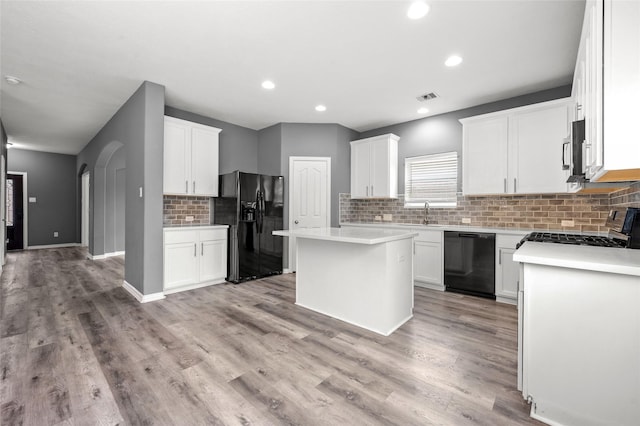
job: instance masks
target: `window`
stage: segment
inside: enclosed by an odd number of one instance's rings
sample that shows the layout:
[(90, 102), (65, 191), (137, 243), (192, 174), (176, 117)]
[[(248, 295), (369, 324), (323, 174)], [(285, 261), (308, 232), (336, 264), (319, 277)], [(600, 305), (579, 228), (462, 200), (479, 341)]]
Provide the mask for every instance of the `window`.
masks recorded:
[(455, 207), (457, 203), (457, 196), (458, 156), (457, 152), (442, 153), (409, 158), (405, 158), (405, 207), (421, 207), (428, 201), (431, 207)]

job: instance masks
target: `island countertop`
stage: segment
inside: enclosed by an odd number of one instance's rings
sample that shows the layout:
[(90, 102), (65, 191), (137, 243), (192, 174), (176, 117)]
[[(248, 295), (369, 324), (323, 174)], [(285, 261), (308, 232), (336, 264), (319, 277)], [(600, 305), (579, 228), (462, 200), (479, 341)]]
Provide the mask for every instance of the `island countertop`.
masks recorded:
[(418, 236), (417, 232), (394, 229), (377, 229), (355, 228), (304, 228), (293, 230), (283, 230), (273, 231), (273, 235), (320, 240), (370, 245), (395, 241)]

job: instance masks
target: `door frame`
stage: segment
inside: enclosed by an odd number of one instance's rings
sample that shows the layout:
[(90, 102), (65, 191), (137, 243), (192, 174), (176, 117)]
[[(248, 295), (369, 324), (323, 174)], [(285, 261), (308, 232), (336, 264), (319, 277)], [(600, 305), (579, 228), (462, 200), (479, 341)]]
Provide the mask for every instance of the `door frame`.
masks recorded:
[[(289, 206), (288, 211), (288, 229), (293, 229), (293, 206), (292, 199), (294, 183), (293, 166), (296, 161), (324, 161), (327, 165), (327, 198), (326, 202), (327, 208), (326, 227), (330, 227), (331, 225), (331, 157), (296, 156), (289, 156), (289, 179), (288, 202)], [(295, 242), (295, 237), (288, 237), (288, 249), (287, 268), (283, 268), (283, 272), (292, 272), (296, 270), (295, 265), (293, 268), (290, 260), (294, 258)]]
[(90, 219), (90, 189), (91, 175), (89, 171), (84, 171), (81, 176), (81, 246), (89, 247), (89, 235), (90, 227), (89, 223)]
[[(27, 172), (7, 171), (6, 175), (22, 175), (23, 183), (23, 241), (23, 245), (22, 249), (24, 250), (28, 249), (28, 206), (29, 202), (28, 197)], [(6, 228), (6, 220), (4, 224)], [(6, 179), (5, 184), (6, 186)], [(6, 204), (5, 207), (6, 210)], [(6, 211), (5, 214), (6, 217)], [(6, 236), (6, 230), (5, 233)]]

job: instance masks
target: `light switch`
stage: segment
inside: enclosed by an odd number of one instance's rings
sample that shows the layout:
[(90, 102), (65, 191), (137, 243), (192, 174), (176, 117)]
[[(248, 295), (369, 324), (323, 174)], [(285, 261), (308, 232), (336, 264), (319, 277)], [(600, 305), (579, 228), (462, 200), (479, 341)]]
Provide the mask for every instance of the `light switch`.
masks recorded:
[(36, 197), (29, 197), (29, 203), (36, 203)]

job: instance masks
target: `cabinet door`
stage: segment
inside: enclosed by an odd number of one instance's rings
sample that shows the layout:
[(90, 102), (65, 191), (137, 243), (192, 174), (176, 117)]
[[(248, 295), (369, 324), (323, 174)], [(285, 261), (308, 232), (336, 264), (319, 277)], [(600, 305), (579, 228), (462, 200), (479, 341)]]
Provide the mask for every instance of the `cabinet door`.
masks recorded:
[(464, 123), (463, 132), (463, 152), (462, 156), (463, 164), (463, 191), (464, 195), (485, 194), (501, 194), (507, 192), (507, 154), (508, 118), (504, 116), (472, 121)]
[(198, 259), (197, 244), (194, 240), (193, 242), (183, 242), (179, 243), (165, 244), (164, 251), (164, 288), (165, 290), (196, 283), (198, 282)]
[(190, 193), (195, 195), (214, 196), (218, 196), (218, 174), (219, 138), (217, 129), (208, 129), (200, 127), (193, 127), (191, 134), (191, 172)]
[(397, 196), (397, 157), (393, 158), (391, 146), (391, 141), (387, 138), (380, 140), (375, 140), (370, 142), (370, 195), (373, 197), (392, 197)]
[(517, 301), (518, 294), (519, 263), (513, 261), (513, 255), (516, 249), (508, 248), (499, 248), (498, 259), (498, 267), (496, 271), (496, 296), (509, 298)]
[(562, 170), (563, 143), (569, 135), (570, 111), (569, 102), (554, 106), (532, 111), (518, 113), (510, 117), (509, 126), (511, 136), (509, 148), (513, 148), (509, 158), (509, 166), (510, 170), (508, 184), (510, 193), (546, 193), (567, 192), (567, 186), (568, 170)]
[(603, 163), (603, 76), (602, 72), (603, 54), (603, 0), (589, 1), (585, 8), (585, 23), (586, 29), (584, 34), (586, 71), (585, 76), (585, 128), (584, 157), (586, 177), (591, 179), (602, 169)]
[(190, 178), (189, 171), (191, 166), (190, 145), (190, 128), (184, 124), (165, 119), (164, 128), (163, 192), (169, 194), (187, 194)]
[(414, 280), (421, 282), (442, 285), (442, 270), (443, 266), (442, 253), (442, 245), (439, 243), (421, 241), (415, 240), (414, 245), (415, 250), (414, 257)]
[(226, 240), (206, 240), (204, 241), (200, 241), (200, 281), (204, 282), (216, 280), (224, 280), (227, 275), (227, 253)]
[(371, 196), (370, 191), (370, 147), (369, 143), (351, 143), (351, 198), (365, 198)]

